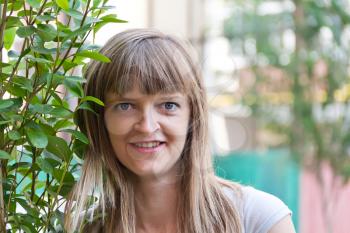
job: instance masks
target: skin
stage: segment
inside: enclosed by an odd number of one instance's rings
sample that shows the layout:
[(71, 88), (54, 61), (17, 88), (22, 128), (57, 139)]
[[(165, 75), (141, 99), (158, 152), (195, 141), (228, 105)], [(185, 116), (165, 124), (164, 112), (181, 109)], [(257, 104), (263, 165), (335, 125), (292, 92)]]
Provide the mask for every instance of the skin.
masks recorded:
[[(135, 199), (136, 215), (137, 222), (136, 226), (137, 232), (176, 232), (176, 212), (180, 172), (179, 161), (185, 142), (188, 127), (190, 112), (187, 97), (180, 93), (149, 95), (143, 94), (136, 85), (134, 88), (123, 96), (118, 96), (109, 92), (106, 97), (105, 123), (108, 131), (112, 146), (119, 161), (134, 174)], [(135, 145), (153, 141), (161, 141), (160, 149), (155, 152), (148, 152), (140, 151)]]

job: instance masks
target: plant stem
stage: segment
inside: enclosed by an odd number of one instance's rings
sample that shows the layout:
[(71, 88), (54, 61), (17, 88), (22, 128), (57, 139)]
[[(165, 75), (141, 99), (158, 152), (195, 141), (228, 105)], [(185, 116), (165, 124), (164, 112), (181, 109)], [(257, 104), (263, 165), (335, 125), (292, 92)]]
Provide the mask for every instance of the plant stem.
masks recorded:
[[(4, 176), (6, 170), (6, 166), (4, 166), (4, 161), (1, 161), (0, 164), (0, 232), (6, 232), (6, 227), (5, 218), (6, 218), (5, 214), (4, 193), (3, 186), (3, 182), (6, 178), (6, 176)], [(2, 55), (3, 50), (4, 36), (6, 24), (7, 17), (6, 16), (7, 7), (8, 3), (7, 0), (4, 0), (3, 6), (2, 7), (2, 11), (0, 29), (0, 62), (2, 63), (3, 62)], [(0, 126), (0, 145), (2, 148), (3, 144), (4, 140), (4, 128)], [(0, 73), (2, 73), (2, 65), (1, 63), (0, 66)], [(0, 96), (0, 99), (2, 99), (2, 96)], [(1, 93), (3, 91), (1, 90), (0, 90)]]
[[(77, 39), (79, 37), (77, 36), (75, 37), (74, 37), (71, 44), (70, 45), (70, 46), (64, 55), (64, 56), (58, 66), (55, 68), (53, 73), (57, 72), (59, 69), (63, 64), (65, 60), (68, 56), (73, 46), (73, 45)], [(89, 6), (91, 2), (91, 0), (88, 0), (84, 14), (81, 22), (80, 27), (82, 27), (83, 26), (86, 19), (87, 15), (89, 11)]]
[[(31, 195), (30, 200), (33, 201), (34, 199), (35, 191), (36, 175), (35, 169), (32, 169), (32, 176), (31, 191)], [(36, 155), (37, 151), (36, 148), (33, 147), (32, 150), (33, 155), (32, 162), (32, 166), (34, 166), (36, 162)]]
[(5, 84), (3, 90), (0, 90), (0, 99), (2, 98), (5, 93), (5, 89), (6, 91), (11, 82), (14, 77), (14, 76), (21, 61), (23, 57), (24, 56), (21, 56), (23, 54), (27, 39), (26, 37), (23, 42), (20, 54), (21, 54), (17, 61), (16, 62), (16, 63), (6, 84), (6, 86)]
[[(4, 0), (3, 6), (2, 9), (1, 19), (0, 28), (0, 61), (1, 63), (3, 62), (2, 57), (3, 48), (4, 44), (4, 36), (6, 24), (7, 18), (6, 14), (7, 8), (8, 3), (7, 0)], [(0, 66), (0, 73), (2, 73), (2, 64)], [(4, 90), (0, 90), (1, 93)], [(0, 96), (0, 100), (2, 97), (3, 96)]]
[(63, 185), (63, 181), (66, 174), (69, 168), (69, 163), (70, 165), (71, 160), (69, 160), (66, 165), (61, 177), (61, 180), (59, 182), (59, 186), (56, 192), (55, 193), (54, 199), (52, 205), (51, 204), (48, 210), (48, 214), (46, 226), (45, 225), (44, 232), (45, 232), (46, 228), (47, 230), (50, 223), (50, 219), (53, 211), (52, 211), (55, 207), (57, 205), (59, 193)]
[(35, 16), (34, 15), (32, 22), (31, 20), (30, 25), (33, 25), (34, 24), (37, 17), (38, 16), (40, 16), (43, 11), (45, 4), (46, 6), (47, 0), (45, 0), (42, 4), (39, 10)]

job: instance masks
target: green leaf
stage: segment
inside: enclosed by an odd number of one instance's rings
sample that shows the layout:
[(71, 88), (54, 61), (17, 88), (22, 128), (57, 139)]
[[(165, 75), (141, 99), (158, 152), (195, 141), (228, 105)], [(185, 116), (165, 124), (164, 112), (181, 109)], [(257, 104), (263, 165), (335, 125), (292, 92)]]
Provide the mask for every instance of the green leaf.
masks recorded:
[(76, 63), (71, 61), (71, 60), (66, 59), (65, 61), (64, 59), (63, 66), (65, 72), (66, 72), (73, 68), (74, 67), (78, 66), (77, 65)]
[(21, 138), (21, 134), (17, 131), (15, 130), (10, 131), (8, 133), (8, 137), (12, 140), (17, 140)]
[(87, 110), (93, 113), (97, 114), (91, 106), (89, 102), (85, 102), (81, 104), (80, 104), (77, 109)]
[(30, 25), (31, 26), (25, 26), (19, 27), (16, 32), (16, 33), (19, 37), (24, 38), (30, 36), (34, 33), (35, 33), (35, 27)]
[(15, 103), (11, 100), (5, 99), (0, 99), (0, 110), (5, 109), (13, 105)]
[(7, 19), (6, 25), (6, 29), (12, 28), (15, 27), (19, 27), (24, 26), (22, 22), (21, 22), (19, 17), (12, 16), (8, 16)]
[(72, 115), (72, 112), (71, 111), (66, 109), (62, 107), (56, 107), (50, 111), (50, 114), (55, 117), (64, 118), (68, 117)]
[(37, 160), (38, 166), (45, 172), (49, 174), (53, 174), (54, 169), (50, 162), (47, 159), (40, 157)]
[(83, 95), (83, 90), (80, 83), (70, 81), (67, 79), (65, 79), (64, 82), (64, 86), (69, 89), (70, 92), (77, 97), (82, 97)]
[(35, 8), (39, 8), (41, 4), (41, 0), (27, 0), (28, 4), (32, 7)]
[[(6, 101), (12, 101), (13, 103), (13, 104), (10, 108), (11, 111), (18, 111), (21, 107), (23, 103), (23, 99), (21, 98), (9, 98), (11, 99), (6, 99)], [(16, 118), (12, 115), (11, 114), (11, 118), (15, 119)], [(19, 117), (17, 114), (16, 119), (16, 120), (20, 120), (17, 118)]]
[[(0, 62), (0, 66), (2, 67), (6, 67), (9, 66), (13, 67), (13, 65), (9, 63)], [(1, 74), (5, 76), (1, 77), (1, 78), (5, 78), (4, 79), (0, 79), (1, 80), (7, 79), (6, 78), (10, 76), (6, 74), (5, 74)]]
[(72, 183), (64, 183), (64, 184), (61, 188), (59, 192), (59, 196), (60, 195), (66, 198), (68, 197), (69, 193), (71, 193), (71, 191), (74, 186), (75, 182), (70, 182)]
[(95, 97), (91, 96), (85, 96), (85, 97), (81, 99), (81, 103), (86, 101), (90, 101), (95, 103), (101, 106), (105, 106), (103, 102), (99, 99)]
[(55, 74), (52, 75), (52, 74), (47, 73), (47, 77), (46, 75), (47, 81), (47, 85), (58, 86), (56, 85), (62, 84), (64, 80), (64, 76), (63, 75), (59, 75), (55, 73)]
[(86, 51), (82, 51), (76, 54), (76, 56), (79, 56), (93, 59), (99, 61), (107, 63), (111, 62), (109, 61), (111, 60), (107, 57), (98, 52), (93, 51), (89, 51), (85, 50)]
[(21, 97), (25, 97), (26, 95), (26, 91), (22, 89), (22, 88), (17, 85), (14, 85), (10, 86), (7, 90), (9, 93), (15, 96)]
[(21, 17), (25, 17), (30, 15), (33, 14), (34, 14), (38, 13), (32, 10), (28, 10), (30, 9), (26, 10), (21, 10), (17, 12), (17, 16)]
[(95, 27), (94, 28), (94, 33), (96, 33), (104, 26), (109, 23), (127, 23), (128, 21), (123, 20), (116, 18), (118, 17), (114, 14), (109, 14), (111, 15), (107, 15), (100, 18), (101, 22), (96, 23)]
[(43, 58), (38, 58), (31, 55), (26, 55), (25, 58), (31, 61), (40, 63), (49, 64), (53, 63), (53, 62)]
[(47, 146), (46, 149), (51, 153), (57, 156), (63, 160), (67, 162), (72, 154), (72, 152), (69, 148), (66, 141), (63, 139), (59, 137), (53, 136), (48, 136), (49, 141)]
[[(59, 186), (57, 185), (53, 185), (48, 188), (48, 192), (53, 195), (57, 195), (58, 194), (66, 198), (71, 191), (75, 183), (76, 182), (72, 181), (68, 183), (66, 182), (64, 182), (59, 191)], [(61, 180), (58, 174), (56, 180)], [(66, 179), (66, 176), (63, 178)]]
[(56, 54), (56, 49), (54, 48), (48, 49), (42, 46), (37, 45), (37, 46), (35, 45), (31, 47), (32, 51), (43, 54)]
[(39, 123), (40, 126), (46, 135), (54, 135), (56, 134), (56, 130), (50, 125), (41, 123)]
[(42, 40), (47, 42), (51, 41), (57, 36), (57, 32), (54, 26), (50, 24), (38, 24), (37, 27), (37, 32), (40, 37)]
[(73, 175), (68, 171), (66, 171), (65, 173), (63, 169), (56, 169), (55, 167), (53, 174), (54, 178), (60, 181), (61, 180), (63, 175), (64, 175), (63, 179), (63, 183), (66, 184), (74, 184), (75, 180)]
[(98, 7), (99, 4), (100, 6), (101, 1), (102, 0), (93, 0), (93, 7)]
[(47, 136), (43, 131), (40, 126), (39, 126), (33, 122), (30, 122), (27, 127), (25, 127), (26, 134), (29, 140), (32, 145), (38, 148), (45, 148), (48, 144), (48, 140)]
[(17, 162), (19, 163), (15, 163), (11, 165), (10, 164), (7, 168), (8, 173), (9, 172), (19, 167), (24, 168), (29, 168), (31, 167), (31, 163), (29, 162)]
[(70, 133), (77, 139), (86, 144), (89, 144), (89, 141), (87, 137), (81, 132), (76, 130), (70, 129), (64, 129), (66, 130), (62, 130), (62, 132), (66, 132)]
[(85, 144), (79, 140), (75, 140), (73, 144), (73, 150), (76, 156), (75, 157), (75, 158), (78, 162), (82, 164), (83, 161), (81, 160), (84, 158), (86, 150), (86, 145), (88, 144)]
[(57, 105), (63, 105), (62, 99), (53, 91), (50, 92), (50, 93), (53, 99), (52, 100), (52, 104)]
[(14, 58), (18, 58), (20, 55), (17, 51), (13, 50), (9, 50), (11, 51), (8, 51), (8, 57)]
[(62, 128), (67, 128), (75, 125), (70, 121), (66, 119), (61, 120), (57, 121), (55, 125), (54, 124), (54, 129), (58, 130)]
[(91, 30), (91, 25), (84, 25), (83, 27), (79, 28), (78, 29), (73, 31), (69, 33), (68, 34), (63, 40), (62, 42), (64, 42), (80, 35), (84, 35), (87, 31)]
[(61, 165), (62, 163), (62, 161), (47, 157), (45, 157), (45, 160), (50, 163), (52, 167), (57, 167)]
[(78, 11), (73, 9), (69, 9), (69, 10), (66, 11), (66, 10), (63, 11), (64, 13), (72, 17), (72, 18), (80, 20), (84, 17), (82, 13)]
[(16, 28), (8, 28), (10, 29), (6, 29), (4, 35), (4, 46), (8, 51), (11, 48), (15, 38), (16, 32)]
[(52, 106), (47, 104), (33, 104), (29, 106), (29, 110), (33, 113), (49, 114), (52, 109)]
[(20, 54), (19, 59), (20, 59), (27, 55), (27, 54), (31, 52), (31, 48), (27, 48)]
[(102, 17), (101, 16), (101, 20), (104, 22), (120, 23), (125, 23), (129, 22), (124, 20), (118, 19), (116, 14), (110, 14)]
[(13, 83), (14, 83), (26, 90), (28, 90), (30, 92), (34, 91), (33, 90), (32, 84), (31, 80), (27, 79), (23, 77), (16, 77), (13, 79)]
[(12, 122), (11, 120), (3, 120), (5, 121), (0, 121), (0, 125), (4, 125)]
[(67, 11), (69, 10), (69, 1), (67, 0), (55, 0), (56, 4), (63, 9)]
[(37, 20), (42, 21), (50, 21), (55, 20), (55, 17), (51, 15), (45, 14), (44, 15), (40, 15), (36, 17)]
[(86, 81), (87, 80), (82, 77), (78, 76), (66, 76), (65, 79), (70, 82), (72, 82), (85, 83)]
[(92, 23), (96, 23), (101, 22), (101, 19), (97, 18), (90, 17), (86, 17), (86, 19), (84, 23), (84, 25), (91, 25)]
[(22, 1), (18, 1), (14, 2), (9, 2), (8, 5), (8, 9), (10, 9), (14, 11), (18, 11), (22, 8), (23, 4)]
[(11, 155), (7, 152), (2, 150), (0, 150), (0, 159), (11, 159)]

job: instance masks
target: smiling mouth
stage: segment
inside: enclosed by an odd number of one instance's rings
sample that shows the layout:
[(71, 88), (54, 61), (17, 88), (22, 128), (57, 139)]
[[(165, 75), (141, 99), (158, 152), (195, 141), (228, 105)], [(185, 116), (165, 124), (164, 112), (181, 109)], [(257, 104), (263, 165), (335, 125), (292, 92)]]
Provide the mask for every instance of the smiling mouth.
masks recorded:
[(154, 141), (150, 142), (145, 142), (133, 143), (131, 144), (138, 148), (155, 148), (165, 143), (166, 142), (157, 141)]
[(149, 150), (150, 150), (158, 148), (164, 144), (165, 144), (165, 142), (157, 141), (153, 141), (151, 142), (143, 142), (131, 143), (131, 145), (133, 145), (136, 149), (140, 149), (144, 152), (147, 152), (142, 150), (142, 149)]

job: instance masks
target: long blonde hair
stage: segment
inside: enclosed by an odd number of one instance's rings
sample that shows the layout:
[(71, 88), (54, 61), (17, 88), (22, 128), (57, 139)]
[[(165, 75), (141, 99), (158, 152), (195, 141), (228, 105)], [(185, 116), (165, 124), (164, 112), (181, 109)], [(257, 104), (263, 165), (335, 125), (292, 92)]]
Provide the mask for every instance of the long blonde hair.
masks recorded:
[[(136, 81), (142, 91), (148, 94), (153, 94), (161, 92), (181, 92), (188, 96), (191, 111), (189, 129), (184, 149), (180, 159), (183, 170), (181, 178), (181, 193), (178, 211), (179, 220), (177, 224), (180, 233), (241, 233), (241, 224), (238, 212), (232, 201), (223, 191), (223, 185), (239, 192), (239, 186), (233, 183), (219, 179), (215, 176), (212, 166), (212, 162), (208, 146), (208, 130), (206, 93), (198, 66), (195, 61), (190, 46), (172, 36), (166, 35), (158, 31), (149, 29), (133, 29), (117, 34), (109, 40), (100, 52), (111, 59), (111, 63), (104, 63), (93, 61), (89, 64), (85, 74), (87, 81), (84, 89), (86, 95), (94, 96), (104, 101), (106, 93), (111, 91), (121, 95), (128, 91)], [(78, 116), (78, 123), (80, 128), (88, 137), (90, 141), (82, 168), (81, 178), (74, 189), (66, 206), (65, 227), (68, 232), (79, 231), (83, 224), (80, 217), (84, 214), (89, 216), (88, 222), (99, 221), (94, 219), (98, 216), (105, 232), (135, 233), (135, 219), (134, 192), (132, 184), (128, 178), (130, 173), (117, 159), (110, 143), (104, 120), (104, 109), (96, 105), (92, 107), (97, 114), (87, 111), (81, 111)], [(97, 203), (90, 212), (85, 210), (89, 207), (92, 195), (96, 197)]]

